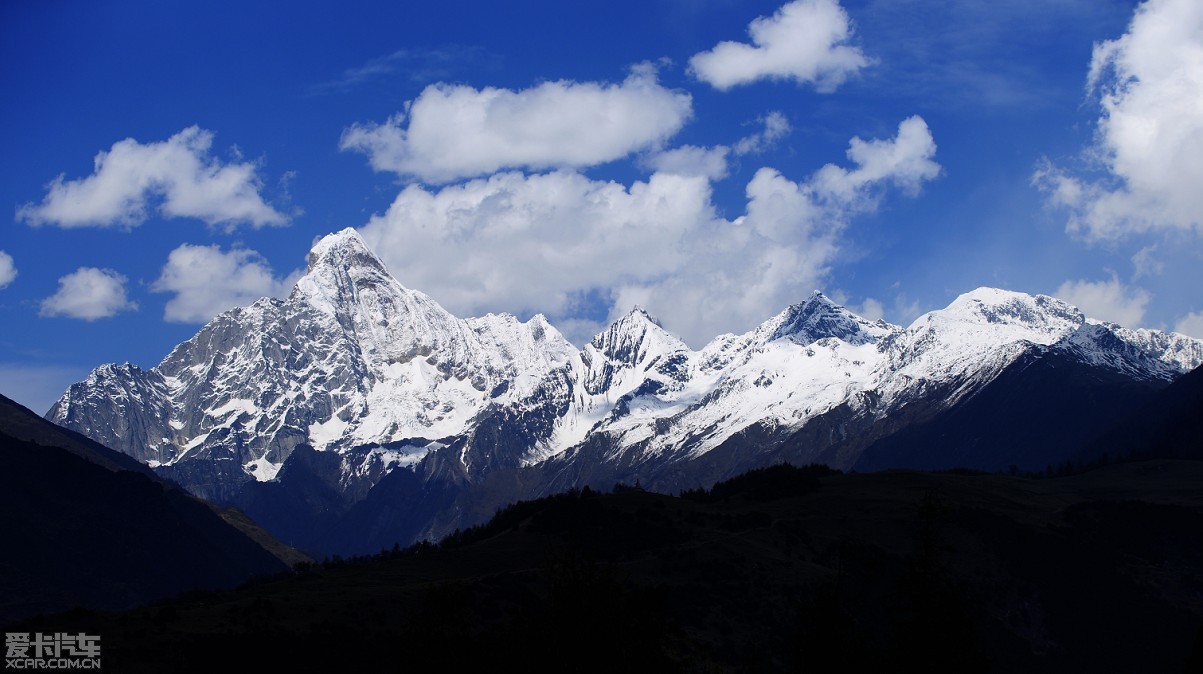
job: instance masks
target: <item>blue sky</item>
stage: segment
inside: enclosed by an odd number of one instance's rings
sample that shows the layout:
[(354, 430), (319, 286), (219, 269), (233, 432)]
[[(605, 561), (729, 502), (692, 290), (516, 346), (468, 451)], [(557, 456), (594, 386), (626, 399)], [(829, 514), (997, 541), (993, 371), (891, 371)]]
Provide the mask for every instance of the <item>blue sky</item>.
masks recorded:
[(424, 291), (459, 315), (544, 313), (577, 343), (638, 302), (696, 347), (720, 332), (746, 330), (817, 288), (868, 316), (904, 324), (981, 284), (1064, 297), (1100, 319), (1203, 336), (1203, 194), (1203, 10), (1195, 0), (1011, 0), (798, 0), (792, 3), (666, 0), (607, 2), (292, 3), (16, 2), (0, 4), (1, 202), (10, 209), (0, 226), (0, 391), (42, 413), (68, 384), (105, 361), (152, 366), (214, 314), (266, 294), (286, 295), (314, 238), (347, 227), (358, 227), (403, 284)]

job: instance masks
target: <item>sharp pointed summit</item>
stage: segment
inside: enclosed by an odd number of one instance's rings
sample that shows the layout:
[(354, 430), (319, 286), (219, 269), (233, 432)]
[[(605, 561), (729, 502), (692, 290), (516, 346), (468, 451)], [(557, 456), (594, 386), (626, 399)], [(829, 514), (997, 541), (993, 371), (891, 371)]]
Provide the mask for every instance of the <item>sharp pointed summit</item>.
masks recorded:
[(688, 349), (684, 342), (664, 329), (659, 322), (641, 307), (635, 306), (625, 315), (615, 321), (604, 331), (595, 336), (591, 343), (592, 347), (612, 360), (631, 365), (641, 362), (652, 352), (661, 353)]
[(344, 269), (359, 267), (367, 267), (387, 273), (384, 264), (370, 248), (357, 230), (348, 227), (340, 231), (324, 236), (314, 244), (307, 257), (308, 268), (311, 273), (317, 267), (328, 266)]
[(854, 344), (874, 342), (892, 331), (882, 322), (868, 321), (833, 301), (817, 289), (811, 296), (802, 302), (792, 305), (765, 324), (766, 330), (765, 341), (788, 338), (802, 344), (808, 344), (827, 337), (832, 337)]

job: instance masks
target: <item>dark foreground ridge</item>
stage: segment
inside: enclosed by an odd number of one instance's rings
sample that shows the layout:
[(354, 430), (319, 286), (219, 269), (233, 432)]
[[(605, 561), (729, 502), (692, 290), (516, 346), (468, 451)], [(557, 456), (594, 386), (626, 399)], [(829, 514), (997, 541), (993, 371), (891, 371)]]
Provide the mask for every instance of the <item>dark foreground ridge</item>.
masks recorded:
[(7, 398), (0, 396), (0, 535), (5, 553), (0, 558), (0, 622), (78, 606), (115, 609), (133, 607), (195, 588), (231, 588), (254, 577), (286, 570), (287, 551), (238, 512), (222, 512), (158, 477), (142, 464), (77, 434), (50, 424)]
[(298, 572), (229, 591), (197, 593), (122, 614), (80, 611), (31, 621), (9, 630), (101, 634), (106, 672), (217, 672), (235, 663), (245, 670), (296, 671), (497, 671), (871, 671), (1020, 672), (1107, 671), (1181, 672), (1199, 664), (1203, 618), (1203, 462), (1165, 459), (1108, 466), (1060, 479), (906, 472), (841, 474), (822, 467), (777, 466), (755, 471), (708, 489), (669, 497), (622, 485), (605, 494), (588, 489), (512, 505), (486, 525), (455, 534), (438, 545), (424, 544), (367, 557), (300, 566)]

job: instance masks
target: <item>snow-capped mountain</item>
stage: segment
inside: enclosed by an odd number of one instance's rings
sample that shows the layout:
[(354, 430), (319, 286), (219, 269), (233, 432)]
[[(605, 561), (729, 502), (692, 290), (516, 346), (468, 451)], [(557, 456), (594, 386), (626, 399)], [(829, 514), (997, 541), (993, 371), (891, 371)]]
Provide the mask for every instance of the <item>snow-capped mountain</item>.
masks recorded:
[[(350, 513), (357, 502), (372, 503), (372, 490), (443, 490), (439, 502), (404, 506), (447, 527), (472, 520), (445, 514), (473, 510), (460, 494), (485, 489), (492, 504), (567, 487), (638, 480), (663, 490), (694, 486), (773, 460), (822, 461), (840, 468), (854, 467), (875, 443), (974, 399), (1004, 375), (1033, 361), (1073, 363), (1120, 385), (1153, 390), (1203, 363), (1203, 341), (1175, 334), (1129, 329), (1088, 319), (1078, 309), (1055, 299), (983, 287), (904, 327), (863, 319), (818, 292), (743, 335), (723, 335), (694, 351), (637, 307), (578, 350), (540, 315), (524, 323), (507, 314), (460, 320), (424, 294), (398, 284), (355, 231), (348, 229), (321, 239), (310, 252), (308, 272), (285, 300), (265, 299), (220, 315), (149, 371), (130, 365), (103, 365), (66, 392), (46, 417), (140, 459), (201, 495), (225, 501), (280, 499), (255, 485), (299, 483), (303, 463)], [(416, 528), (420, 536), (439, 527)]]
[(462, 320), (451, 315), (426, 295), (400, 286), (354, 230), (349, 229), (318, 241), (308, 257), (309, 269), (286, 300), (266, 299), (217, 317), (148, 372), (131, 365), (99, 367), (83, 382), (72, 386), (46, 417), (162, 469), (200, 494), (223, 499), (247, 479), (272, 480), (297, 444), (346, 453), (354, 447), (373, 445), (376, 451), (348, 457), (347, 475), (371, 474), (417, 463), (443, 439), (463, 434), (488, 405), (520, 406), (548, 379), (572, 366), (577, 350), (539, 315), (524, 324), (508, 314)]

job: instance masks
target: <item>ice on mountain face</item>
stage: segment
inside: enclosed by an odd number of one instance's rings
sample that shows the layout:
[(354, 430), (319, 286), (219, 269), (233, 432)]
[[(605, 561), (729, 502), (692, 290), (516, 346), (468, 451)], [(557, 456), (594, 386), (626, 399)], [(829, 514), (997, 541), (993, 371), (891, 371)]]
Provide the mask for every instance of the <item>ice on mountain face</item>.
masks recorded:
[(430, 452), (443, 446), (435, 441), (424, 445), (407, 445), (398, 449), (378, 448), (372, 449), (367, 463), (378, 462), (386, 472), (395, 468), (410, 468), (417, 464)]
[(384, 264), (370, 249), (359, 233), (354, 228), (346, 228), (338, 232), (327, 235), (315, 243), (307, 257), (308, 268), (310, 273), (319, 268), (325, 268), (362, 274), (367, 272), (389, 276)]
[(283, 464), (270, 462), (264, 457), (261, 458), (244, 465), (244, 470), (258, 481), (263, 482), (274, 480)]
[(342, 438), (350, 424), (334, 414), (327, 421), (310, 424), (307, 430), (309, 442), (317, 449), (321, 450)]

